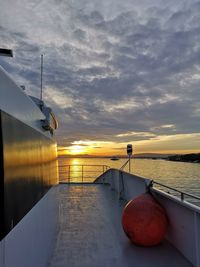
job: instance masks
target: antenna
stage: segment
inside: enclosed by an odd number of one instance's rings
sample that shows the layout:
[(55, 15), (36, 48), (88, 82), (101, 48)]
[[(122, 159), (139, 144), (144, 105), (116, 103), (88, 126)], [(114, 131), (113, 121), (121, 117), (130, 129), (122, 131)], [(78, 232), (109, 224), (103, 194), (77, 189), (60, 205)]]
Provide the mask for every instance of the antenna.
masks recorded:
[(43, 89), (43, 54), (41, 54), (41, 88), (40, 95), (40, 99), (42, 102), (43, 94), (42, 96), (43, 91), (42, 93)]

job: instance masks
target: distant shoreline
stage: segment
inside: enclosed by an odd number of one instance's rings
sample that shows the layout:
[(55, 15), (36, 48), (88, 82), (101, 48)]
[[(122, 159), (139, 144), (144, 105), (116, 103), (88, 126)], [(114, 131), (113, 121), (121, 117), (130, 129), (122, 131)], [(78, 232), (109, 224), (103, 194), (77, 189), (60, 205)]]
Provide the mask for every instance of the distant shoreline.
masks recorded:
[[(149, 153), (145, 154), (137, 154), (133, 155), (132, 159), (145, 159), (160, 160), (158, 159), (172, 161), (177, 162), (200, 163), (200, 153), (184, 154), (183, 155), (179, 154), (175, 155), (176, 154), (160, 154)], [(98, 158), (96, 159), (101, 158), (111, 159), (113, 157), (111, 156), (103, 156), (77, 155), (59, 155), (58, 158)], [(116, 155), (117, 158), (122, 159), (127, 159), (127, 156), (124, 156)]]
[[(76, 155), (60, 155), (57, 157), (62, 158), (62, 157), (67, 158), (112, 158), (114, 156), (121, 159), (125, 158), (125, 159), (129, 156), (125, 155), (114, 155), (106, 156), (90, 155), (86, 155), (78, 154)], [(164, 154), (148, 153), (142, 153), (140, 154), (133, 154), (132, 158), (145, 158), (150, 159), (154, 158), (163, 159), (167, 158), (172, 155), (176, 155), (174, 154)]]
[(191, 154), (177, 155), (169, 156), (168, 159), (170, 161), (180, 162), (195, 163), (200, 163), (200, 153), (193, 153)]

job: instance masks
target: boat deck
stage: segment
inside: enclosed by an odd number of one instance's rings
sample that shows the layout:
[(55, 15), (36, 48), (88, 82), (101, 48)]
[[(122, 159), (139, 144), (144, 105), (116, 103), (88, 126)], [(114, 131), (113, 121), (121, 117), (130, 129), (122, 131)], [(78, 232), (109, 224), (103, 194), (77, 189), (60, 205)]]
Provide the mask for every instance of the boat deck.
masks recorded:
[(59, 222), (58, 233), (53, 254), (49, 263), (49, 267), (112, 267), (126, 267), (130, 266), (134, 267), (153, 267), (157, 266), (162, 267), (187, 267), (192, 266), (178, 251), (166, 241), (158, 246), (149, 248), (138, 247), (129, 242), (122, 229), (121, 224), (121, 212), (125, 203), (118, 200), (115, 194), (108, 186), (97, 184), (60, 184), (57, 191), (59, 202)]

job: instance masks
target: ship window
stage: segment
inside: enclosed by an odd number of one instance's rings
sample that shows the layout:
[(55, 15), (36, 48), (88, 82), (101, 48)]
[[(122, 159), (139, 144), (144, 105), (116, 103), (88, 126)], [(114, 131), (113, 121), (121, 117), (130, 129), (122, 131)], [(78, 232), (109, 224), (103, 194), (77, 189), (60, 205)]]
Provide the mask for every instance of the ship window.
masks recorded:
[(13, 53), (12, 50), (8, 49), (6, 49), (0, 48), (0, 55), (3, 56), (13, 57)]

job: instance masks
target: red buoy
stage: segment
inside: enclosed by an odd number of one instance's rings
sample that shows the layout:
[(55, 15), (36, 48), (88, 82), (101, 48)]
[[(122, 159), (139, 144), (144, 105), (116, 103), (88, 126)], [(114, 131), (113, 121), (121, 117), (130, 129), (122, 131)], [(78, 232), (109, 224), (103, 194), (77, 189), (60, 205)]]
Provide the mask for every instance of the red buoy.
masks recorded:
[(122, 218), (122, 224), (124, 231), (130, 240), (134, 243), (138, 245), (145, 246), (153, 246), (159, 244), (163, 239), (167, 231), (168, 221), (166, 213), (164, 209), (150, 194), (146, 193), (128, 202), (123, 211)]

